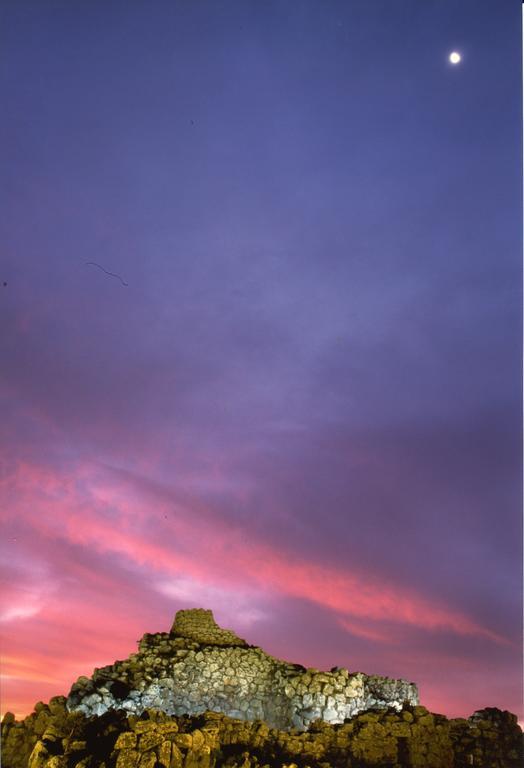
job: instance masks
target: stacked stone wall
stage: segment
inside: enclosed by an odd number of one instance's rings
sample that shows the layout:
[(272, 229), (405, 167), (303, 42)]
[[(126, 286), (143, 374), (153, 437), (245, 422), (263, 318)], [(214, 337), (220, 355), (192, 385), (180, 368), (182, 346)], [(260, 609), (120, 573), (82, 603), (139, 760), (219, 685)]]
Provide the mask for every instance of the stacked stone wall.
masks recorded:
[(181, 610), (177, 612), (171, 631), (172, 635), (189, 639), (203, 645), (234, 646), (243, 646), (247, 645), (246, 641), (238, 637), (233, 631), (221, 628), (216, 624), (211, 610), (201, 609), (191, 609), (189, 610)]
[(139, 643), (139, 651), (125, 660), (95, 671), (92, 678), (81, 677), (73, 686), (68, 699), (68, 708), (99, 716), (111, 709), (121, 709), (136, 715), (149, 708), (161, 710), (171, 715), (197, 715), (209, 710), (246, 720), (261, 719), (272, 727), (285, 730), (293, 727), (304, 730), (319, 717), (329, 723), (338, 723), (370, 708), (393, 708), (400, 710), (404, 703), (418, 705), (418, 692), (415, 685), (406, 681), (354, 673), (340, 667), (330, 672), (309, 669), (274, 658), (259, 648), (251, 646), (228, 630), (222, 630), (215, 623), (210, 610), (179, 611), (176, 617), (171, 633), (146, 634)]

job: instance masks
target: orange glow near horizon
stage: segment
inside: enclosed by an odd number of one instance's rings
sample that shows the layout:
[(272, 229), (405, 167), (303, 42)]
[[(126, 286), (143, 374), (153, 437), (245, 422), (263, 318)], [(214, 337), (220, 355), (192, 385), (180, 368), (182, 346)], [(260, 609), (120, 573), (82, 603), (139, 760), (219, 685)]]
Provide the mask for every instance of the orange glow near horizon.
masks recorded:
[[(241, 591), (271, 599), (303, 599), (331, 613), (350, 637), (360, 637), (385, 649), (394, 639), (393, 625), (405, 631), (445, 632), (505, 647), (510, 641), (464, 613), (403, 587), (348, 567), (344, 571), (326, 564), (301, 560), (296, 554), (252, 538), (248, 542), (239, 529), (219, 518), (199, 502), (172, 503), (168, 500), (139, 495), (95, 466), (83, 465), (67, 477), (25, 464), (1, 481), (2, 492), (13, 499), (6, 524), (23, 525), (43, 550), (50, 546), (56, 557), (52, 570), (35, 559), (23, 582), (4, 594), (2, 619), (7, 652), (3, 659), (2, 708), (28, 714), (39, 696), (66, 692), (79, 674), (90, 674), (88, 658), (99, 660), (97, 666), (113, 663), (116, 652), (126, 655), (134, 650), (133, 643), (146, 631), (156, 631), (145, 623), (159, 613), (154, 607), (156, 599), (163, 603), (169, 598), (224, 594), (226, 602)], [(119, 582), (124, 575), (147, 576), (145, 587), (140, 587), (141, 599), (150, 595), (151, 609), (142, 603), (140, 613), (123, 617), (124, 606), (133, 605), (133, 588)], [(70, 546), (107, 562), (103, 573), (93, 570), (63, 554)], [(206, 537), (202, 537), (194, 519), (204, 520)], [(438, 706), (441, 697), (437, 692), (433, 697)], [(35, 641), (47, 652), (37, 652)], [(180, 579), (186, 586), (181, 594)], [(234, 572), (227, 566), (234, 561)]]

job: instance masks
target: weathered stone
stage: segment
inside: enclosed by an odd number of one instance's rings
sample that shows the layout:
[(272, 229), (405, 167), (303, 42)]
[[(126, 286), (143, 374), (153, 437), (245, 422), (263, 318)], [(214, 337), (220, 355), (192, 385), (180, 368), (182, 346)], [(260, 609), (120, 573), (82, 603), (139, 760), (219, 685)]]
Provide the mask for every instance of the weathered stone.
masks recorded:
[(50, 757), (46, 764), (46, 768), (67, 768), (68, 764), (67, 758), (63, 755), (55, 755)]
[(390, 723), (388, 729), (391, 734), (396, 737), (410, 737), (410, 724), (406, 722)]
[(242, 646), (246, 645), (245, 641), (238, 637), (234, 632), (220, 628), (216, 623), (210, 610), (198, 609), (182, 610), (177, 613), (171, 631), (172, 634), (194, 640), (205, 645), (236, 646)]
[(171, 745), (171, 755), (170, 768), (182, 768), (183, 762), (183, 755), (176, 743), (172, 742)]
[(163, 768), (170, 768), (171, 758), (172, 743), (167, 740), (162, 742), (162, 743), (157, 750), (158, 761)]
[(38, 741), (30, 755), (28, 764), (28, 768), (44, 768), (48, 758), (49, 758), (49, 753), (45, 745), (40, 741)]
[(135, 748), (137, 741), (137, 737), (136, 733), (130, 732), (122, 732), (118, 737), (115, 743), (115, 749), (126, 749)]
[(138, 720), (134, 727), (134, 731), (138, 734), (142, 734), (151, 731), (156, 730), (157, 726), (156, 723), (151, 720)]
[(142, 754), (140, 760), (139, 764), (139, 768), (155, 768), (157, 761), (157, 756), (155, 752), (151, 751), (152, 752), (146, 752)]
[(84, 740), (75, 740), (69, 743), (68, 743), (66, 748), (68, 752), (72, 752), (85, 751), (87, 747), (87, 742)]
[(194, 750), (198, 750), (205, 744), (205, 740), (204, 736), (200, 730), (198, 728), (192, 732), (192, 747)]
[(6, 712), (2, 719), (2, 726), (6, 726), (11, 724), (15, 722), (15, 715), (11, 712)]
[[(55, 697), (49, 705), (37, 704), (35, 712), (18, 724), (13, 716), (4, 718), (2, 729), (2, 761), (5, 768), (188, 768), (261, 768), (297, 765), (310, 768), (391, 766), (417, 768), (465, 768), (472, 763), (485, 768), (518, 768), (522, 733), (513, 715), (492, 709), (480, 710), (467, 720), (449, 720), (418, 705), (416, 689), (410, 682), (357, 673), (321, 672), (274, 659), (257, 648), (248, 647), (229, 637), (231, 644), (208, 644), (208, 628), (188, 625), (195, 639), (159, 633), (142, 637), (139, 654), (96, 671), (91, 681), (73, 686), (66, 711), (63, 697)], [(109, 709), (127, 710), (127, 717), (122, 711), (96, 718)], [(197, 715), (201, 717), (176, 719), (170, 715)], [(113, 698), (115, 691), (126, 698)]]
[(141, 735), (138, 747), (141, 752), (151, 750), (161, 744), (164, 738), (163, 734), (156, 731), (150, 731)]
[(358, 722), (361, 723), (374, 723), (378, 722), (379, 718), (379, 717), (376, 713), (368, 712), (370, 713), (366, 713), (359, 715), (358, 716)]
[(48, 711), (44, 710), (40, 710), (34, 722), (34, 732), (38, 735), (42, 735), (46, 728), (49, 721), (50, 715)]
[(122, 749), (118, 754), (116, 762), (116, 768), (135, 768), (137, 767), (140, 756), (137, 750), (133, 749)]
[[(375, 676), (367, 678), (359, 672), (350, 677), (347, 671), (318, 672), (275, 659), (258, 648), (250, 648), (230, 630), (223, 630), (215, 624), (211, 611), (198, 610), (178, 612), (171, 633), (145, 634), (140, 643), (140, 652), (123, 661), (97, 671), (92, 678), (102, 682), (95, 691), (92, 682), (78, 689), (78, 681), (70, 692), (69, 707), (83, 712), (87, 715), (99, 715), (117, 704), (107, 690), (115, 692), (117, 684), (124, 686), (118, 696), (118, 707), (138, 715), (145, 709), (153, 707), (172, 713), (198, 714), (206, 709), (220, 710), (231, 717), (248, 720), (258, 718), (266, 720), (269, 725), (283, 729), (295, 726), (304, 729), (311, 718), (307, 710), (324, 707), (328, 721), (337, 722), (350, 714), (355, 714), (376, 703), (401, 709), (401, 702), (407, 698), (413, 704), (417, 703), (416, 688), (408, 683)], [(177, 659), (176, 670), (166, 656), (167, 651), (183, 654)], [(134, 670), (133, 679), (129, 679), (131, 665)]]
[(157, 724), (157, 730), (161, 733), (165, 734), (170, 733), (176, 733), (178, 730), (178, 726), (177, 722), (173, 720), (173, 721)]
[(429, 714), (424, 715), (418, 719), (418, 723), (421, 725), (428, 726), (433, 726), (434, 724), (434, 719), (433, 715)]
[(184, 761), (184, 768), (210, 768), (211, 762), (211, 750), (206, 746), (202, 746), (199, 750), (190, 749), (187, 754)]
[(66, 702), (66, 697), (62, 696), (55, 696), (50, 699), (48, 706), (51, 713), (55, 715), (62, 712), (65, 712)]
[(191, 734), (183, 733), (177, 733), (174, 738), (174, 742), (179, 748), (188, 749), (192, 747), (193, 740)]
[(43, 741), (51, 742), (60, 741), (62, 737), (61, 729), (57, 728), (55, 725), (48, 722), (45, 730), (42, 736)]

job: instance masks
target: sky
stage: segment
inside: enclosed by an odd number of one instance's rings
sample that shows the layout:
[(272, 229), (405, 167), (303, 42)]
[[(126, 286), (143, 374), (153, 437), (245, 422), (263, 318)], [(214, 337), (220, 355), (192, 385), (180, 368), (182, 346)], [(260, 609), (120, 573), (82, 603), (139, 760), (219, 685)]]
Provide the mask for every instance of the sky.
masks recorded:
[[(211, 607), (218, 622), (279, 658), (327, 670), (333, 666), (416, 681), (424, 706), (449, 716), (467, 716), (486, 705), (522, 713), (522, 513), (521, 326), (522, 296), (521, 6), (519, 0), (201, 0), (13, 2), (2, 3), (0, 251), (0, 507), (2, 518), (2, 709), (25, 717), (36, 701), (67, 693), (75, 678), (132, 653), (144, 632), (168, 631), (177, 609)], [(456, 66), (447, 58), (454, 49), (463, 57)]]

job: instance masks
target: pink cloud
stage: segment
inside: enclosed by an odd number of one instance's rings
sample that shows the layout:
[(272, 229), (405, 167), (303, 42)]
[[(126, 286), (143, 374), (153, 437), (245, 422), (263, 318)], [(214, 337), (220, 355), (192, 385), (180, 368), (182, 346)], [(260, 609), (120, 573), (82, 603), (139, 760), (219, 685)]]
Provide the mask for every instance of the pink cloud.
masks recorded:
[(390, 633), (380, 631), (368, 624), (352, 621), (346, 618), (339, 618), (339, 624), (351, 634), (374, 642), (385, 643), (391, 642), (392, 638)]
[[(499, 643), (506, 643), (506, 639), (463, 614), (424, 598), (415, 592), (375, 582), (376, 578), (349, 568), (343, 571), (323, 564), (301, 560), (284, 549), (271, 548), (261, 542), (244, 540), (242, 532), (222, 520), (216, 519), (198, 502), (189, 501), (185, 509), (155, 500), (153, 511), (151, 501), (130, 494), (126, 488), (89, 475), (89, 466), (83, 466), (66, 480), (50, 472), (21, 465), (14, 481), (18, 488), (16, 509), (10, 513), (19, 515), (44, 537), (59, 538), (113, 556), (120, 556), (133, 566), (168, 575), (185, 573), (204, 582), (238, 583), (239, 578), (247, 579), (261, 587), (292, 596), (309, 599), (344, 615), (404, 623), (427, 629), (447, 629), (460, 634), (482, 636)], [(205, 536), (196, 521), (205, 515)], [(234, 573), (227, 565), (235, 562)]]
[[(134, 642), (143, 632), (158, 629), (154, 622), (169, 598), (201, 601), (203, 594), (220, 593), (239, 596), (230, 604), (243, 607), (246, 621), (254, 621), (265, 612), (256, 610), (266, 599), (299, 598), (331, 610), (348, 632), (375, 642), (386, 642), (387, 632), (379, 624), (385, 621), (430, 631), (441, 630), (503, 643), (507, 640), (463, 614), (414, 592), (377, 581), (377, 576), (348, 568), (343, 570), (318, 562), (308, 562), (282, 547), (278, 549), (258, 540), (247, 540), (242, 530), (216, 516), (211, 508), (185, 494), (165, 497), (133, 486), (96, 465), (83, 464), (64, 474), (41, 467), (20, 463), (0, 484), (2, 495), (11, 501), (4, 509), (4, 526), (17, 531), (21, 549), (18, 565), (24, 576), (18, 587), (15, 579), (4, 596), (4, 646), (10, 661), (5, 667), (3, 707), (26, 711), (56, 681), (55, 693), (65, 691), (78, 674), (90, 674), (93, 664), (111, 663), (117, 654), (126, 655), (135, 650)], [(98, 572), (66, 551), (72, 547), (102, 561), (106, 567)], [(49, 570), (30, 571), (35, 549)], [(126, 579), (137, 577), (136, 591)]]

